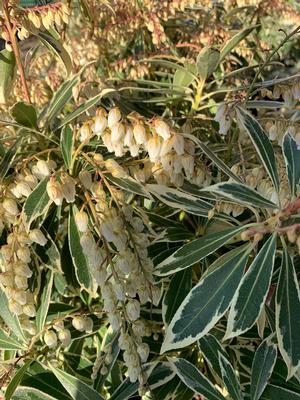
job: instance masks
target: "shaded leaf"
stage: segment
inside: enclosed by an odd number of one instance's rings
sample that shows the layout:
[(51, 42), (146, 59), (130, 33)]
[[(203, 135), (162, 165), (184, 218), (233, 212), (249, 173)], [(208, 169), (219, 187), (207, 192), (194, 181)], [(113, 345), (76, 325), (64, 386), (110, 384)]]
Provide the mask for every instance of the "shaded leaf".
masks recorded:
[(61, 133), (60, 142), (60, 146), (65, 165), (67, 169), (69, 169), (71, 163), (74, 144), (74, 136), (72, 128), (69, 126), (65, 126)]
[(21, 350), (26, 350), (26, 347), (21, 343), (20, 343), (15, 339), (11, 336), (8, 336), (4, 331), (0, 330), (0, 349), (3, 350), (18, 350), (23, 349)]
[(5, 323), (5, 324), (16, 336), (19, 339), (24, 343), (25, 341), (25, 337), (19, 321), (18, 317), (12, 313), (9, 309), (8, 302), (7, 298), (4, 292), (0, 286), (0, 316)]
[(255, 118), (251, 114), (244, 110), (238, 107), (237, 110), (237, 114), (238, 120), (242, 125), (250, 137), (263, 164), (270, 177), (277, 192), (279, 192), (279, 178), (277, 170), (277, 166), (274, 152), (273, 147), (267, 135), (261, 126)]
[(7, 173), (13, 162), (17, 152), (17, 148), (19, 145), (21, 141), (21, 138), (18, 138), (9, 148), (5, 153), (5, 154), (1, 161), (0, 166), (0, 181), (2, 181), (5, 177)]
[(193, 390), (195, 392), (201, 395), (210, 400), (226, 400), (223, 396), (212, 384), (195, 366), (188, 361), (179, 357), (178, 359), (172, 360), (170, 359), (179, 378), (184, 382), (186, 386)]
[(12, 86), (13, 85), (16, 73), (16, 62), (14, 52), (9, 51), (4, 48), (0, 53), (0, 104), (5, 104), (8, 96), (11, 92)]
[(295, 196), (296, 192), (297, 186), (300, 182), (300, 150), (296, 142), (290, 133), (286, 133), (283, 139), (283, 153), (285, 161), (287, 172), (288, 180), (292, 195)]
[(209, 333), (199, 339), (198, 344), (199, 348), (210, 368), (214, 372), (222, 379), (222, 374), (219, 362), (219, 354), (222, 354), (225, 358), (229, 357), (221, 344), (214, 335)]
[(37, 124), (37, 115), (35, 107), (33, 105), (25, 103), (21, 101), (14, 104), (10, 110), (12, 116), (15, 120), (18, 123), (23, 126), (31, 128), (36, 128)]
[(277, 353), (277, 346), (272, 342), (272, 338), (268, 337), (260, 344), (255, 353), (252, 366), (251, 377), (251, 400), (259, 400), (265, 388), (271, 375), (276, 361)]
[(36, 320), (36, 325), (39, 332), (43, 329), (47, 316), (49, 308), (51, 297), (53, 282), (53, 277), (54, 275), (53, 270), (49, 270), (47, 274), (47, 278), (44, 286), (40, 302), (40, 306), (37, 311)]
[(180, 271), (175, 274), (172, 278), (170, 282), (169, 286), (165, 293), (162, 306), (163, 319), (165, 324), (169, 324), (178, 308), (184, 299), (191, 289), (192, 285), (192, 269), (185, 269), (184, 271)]
[(231, 364), (230, 363), (222, 354), (223, 353), (219, 353), (219, 362), (221, 370), (223, 380), (230, 396), (233, 400), (243, 400), (243, 396), (242, 396), (240, 383)]
[(300, 366), (300, 343), (299, 339), (300, 325), (300, 294), (299, 287), (292, 258), (290, 256), (286, 248), (285, 247), (283, 254), (282, 262), (279, 280), (276, 293), (276, 330), (278, 341), (279, 350), (288, 368), (288, 377), (292, 377)]
[(11, 380), (7, 387), (5, 391), (5, 400), (10, 400), (14, 393), (17, 388), (22, 380), (23, 377), (28, 368), (32, 362), (32, 360), (27, 360), (22, 367), (18, 369), (18, 370), (14, 376)]

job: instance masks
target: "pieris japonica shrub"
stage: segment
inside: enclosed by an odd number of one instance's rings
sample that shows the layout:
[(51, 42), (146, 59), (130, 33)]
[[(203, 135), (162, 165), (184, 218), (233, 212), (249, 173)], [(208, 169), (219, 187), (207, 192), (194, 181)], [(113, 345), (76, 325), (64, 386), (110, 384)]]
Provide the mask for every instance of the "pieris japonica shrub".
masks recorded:
[(0, 60), (0, 299), (1, 397), (14, 400), (151, 399), (263, 400), (300, 399), (300, 138), (299, 105), (300, 92), (299, 57), (300, 10), (297, 1), (191, 1), (183, 0), (111, 1), (75, 0), (66, 2), (1, 0), (0, 5), (1, 51)]

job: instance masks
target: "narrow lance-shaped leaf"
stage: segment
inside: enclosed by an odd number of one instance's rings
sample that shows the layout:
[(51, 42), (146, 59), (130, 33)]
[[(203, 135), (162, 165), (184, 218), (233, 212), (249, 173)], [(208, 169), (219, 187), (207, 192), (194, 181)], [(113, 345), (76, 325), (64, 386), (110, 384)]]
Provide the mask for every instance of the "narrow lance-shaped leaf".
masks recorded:
[(199, 198), (189, 194), (173, 188), (169, 188), (163, 185), (151, 184), (147, 184), (146, 189), (151, 193), (157, 197), (164, 203), (171, 207), (185, 211), (195, 215), (206, 216), (208, 215), (208, 211), (212, 208), (212, 204), (209, 203)]
[(9, 336), (2, 331), (0, 329), (0, 349), (3, 350), (18, 350), (23, 349), (21, 350), (26, 350), (26, 348), (23, 344), (19, 342), (15, 339), (13, 337)]
[(237, 227), (206, 235), (202, 237), (184, 245), (159, 264), (157, 266), (154, 273), (160, 276), (166, 276), (184, 269), (198, 262), (224, 245), (234, 237), (243, 231), (245, 227)]
[(42, 215), (45, 215), (50, 206), (52, 202), (49, 197), (46, 189), (48, 181), (48, 178), (45, 178), (38, 184), (28, 197), (23, 207), (24, 220), (25, 220), (28, 228), (30, 228), (31, 223), (37, 218)]
[(18, 138), (7, 150), (5, 154), (0, 163), (0, 183), (6, 175), (13, 162), (17, 152), (17, 148), (21, 141), (21, 138)]
[(238, 107), (236, 111), (238, 120), (244, 128), (250, 137), (263, 164), (270, 177), (277, 192), (279, 192), (279, 179), (276, 162), (275, 156), (274, 152), (273, 147), (267, 135), (261, 126), (255, 118), (248, 112)]
[(267, 385), (267, 386), (261, 397), (261, 400), (290, 400), (300, 400), (300, 396), (299, 392), (296, 392), (283, 387), (278, 386), (274, 385)]
[(224, 339), (235, 337), (243, 333), (252, 327), (258, 318), (263, 308), (267, 296), (271, 281), (274, 262), (275, 258), (276, 242), (276, 233), (268, 239), (257, 255), (241, 281), (239, 286), (234, 296), (229, 314), (226, 334)]
[(13, 396), (13, 400), (40, 400), (57, 400), (57, 399), (35, 388), (32, 388), (20, 386), (16, 390)]
[(68, 238), (70, 251), (74, 265), (75, 269), (76, 276), (79, 283), (81, 285), (88, 290), (91, 289), (92, 279), (90, 272), (87, 258), (83, 252), (82, 247), (80, 242), (81, 234), (78, 229), (75, 220), (74, 213), (75, 209), (74, 207), (70, 210), (69, 217)]
[(242, 253), (234, 256), (228, 261), (207, 273), (191, 291), (180, 306), (167, 329), (164, 341), (161, 349), (161, 353), (174, 349), (181, 348), (189, 345), (204, 336), (218, 321), (225, 313), (229, 307), (235, 292), (238, 286), (244, 271), (246, 264), (250, 247), (247, 252), (244, 248)]
[(253, 30), (259, 26), (260, 25), (253, 25), (255, 26), (248, 27), (239, 32), (235, 35), (227, 42), (225, 44), (221, 50), (220, 55), (219, 62), (221, 62), (237, 45), (250, 34)]
[(25, 337), (19, 321), (18, 317), (15, 315), (10, 311), (7, 298), (0, 286), (0, 316), (8, 328), (23, 342), (25, 342)]
[(170, 282), (169, 286), (165, 294), (162, 307), (163, 317), (165, 324), (169, 324), (175, 313), (182, 302), (191, 289), (192, 283), (192, 269), (186, 269), (183, 271), (177, 272), (172, 278)]
[(47, 316), (51, 298), (51, 295), (53, 283), (53, 270), (49, 270), (47, 274), (47, 279), (42, 293), (40, 306), (38, 310), (37, 311), (36, 320), (36, 324), (39, 331), (43, 329)]
[(3, 49), (0, 53), (0, 104), (5, 104), (8, 96), (11, 91), (12, 86), (14, 82), (16, 70), (16, 61), (15, 57), (14, 52)]
[(61, 133), (60, 141), (60, 145), (62, 153), (62, 154), (66, 168), (69, 169), (71, 163), (74, 144), (74, 135), (73, 131), (70, 126), (65, 126)]
[(222, 374), (222, 377), (228, 392), (230, 396), (233, 400), (243, 400), (243, 396), (242, 396), (240, 383), (231, 364), (230, 363), (220, 352), (219, 354), (219, 362)]
[(288, 368), (288, 378), (292, 377), (300, 366), (300, 342), (299, 338), (300, 326), (300, 292), (293, 261), (285, 247), (283, 254), (281, 269), (279, 280), (276, 293), (276, 330), (278, 341), (279, 350)]
[(208, 364), (211, 370), (215, 373), (222, 379), (222, 374), (219, 362), (219, 354), (222, 354), (226, 359), (228, 356), (222, 345), (214, 335), (208, 333), (199, 340), (198, 344), (200, 351)]
[(195, 392), (206, 398), (210, 400), (225, 400), (224, 396), (220, 393), (204, 375), (192, 364), (188, 361), (179, 357), (178, 359), (172, 360), (170, 359), (178, 376), (185, 384), (187, 386)]
[(295, 196), (297, 186), (300, 182), (300, 150), (299, 146), (295, 140), (289, 132), (284, 136), (283, 143), (283, 153), (285, 161), (287, 172), (288, 179), (292, 195)]
[(22, 367), (18, 369), (18, 370), (14, 376), (11, 380), (7, 387), (5, 391), (5, 400), (10, 400), (12, 397), (16, 389), (19, 385), (24, 375), (32, 362), (32, 360), (27, 360)]
[(54, 374), (74, 400), (103, 400), (103, 397), (92, 388), (81, 380), (57, 368), (50, 367)]
[(211, 186), (205, 187), (204, 191), (215, 193), (215, 194), (239, 204), (262, 208), (272, 208), (270, 209), (278, 208), (278, 206), (267, 199), (251, 188), (245, 185), (239, 183), (233, 182), (226, 182), (222, 183), (219, 183)]
[(267, 337), (260, 345), (257, 349), (254, 356), (251, 373), (251, 400), (259, 400), (266, 386), (271, 375), (276, 361), (277, 353), (277, 346), (273, 342), (271, 337)]

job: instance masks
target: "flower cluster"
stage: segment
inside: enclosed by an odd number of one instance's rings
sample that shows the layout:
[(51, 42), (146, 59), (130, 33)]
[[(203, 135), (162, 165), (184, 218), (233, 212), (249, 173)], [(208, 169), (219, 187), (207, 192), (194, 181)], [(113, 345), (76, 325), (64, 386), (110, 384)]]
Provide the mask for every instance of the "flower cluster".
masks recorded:
[[(146, 120), (141, 116), (135, 113), (130, 114), (127, 118), (123, 118), (120, 111), (117, 107), (112, 109), (108, 113), (102, 108), (98, 109), (93, 120), (87, 121), (79, 130), (81, 141), (87, 143), (95, 134), (99, 139), (101, 138), (108, 151), (114, 153), (116, 157), (120, 157), (125, 156), (127, 152), (133, 157), (137, 157), (142, 154), (148, 153), (149, 158), (138, 163), (133, 161), (128, 167), (128, 172), (138, 180), (144, 182), (153, 176), (158, 183), (163, 184), (173, 184), (181, 187), (185, 179), (192, 182), (199, 184), (207, 183), (207, 179), (210, 175), (205, 176), (205, 172), (199, 162), (196, 166), (195, 155), (195, 146), (193, 142), (171, 128), (166, 122), (158, 118), (154, 118), (150, 120)], [(108, 170), (118, 165), (114, 160), (106, 162)]]

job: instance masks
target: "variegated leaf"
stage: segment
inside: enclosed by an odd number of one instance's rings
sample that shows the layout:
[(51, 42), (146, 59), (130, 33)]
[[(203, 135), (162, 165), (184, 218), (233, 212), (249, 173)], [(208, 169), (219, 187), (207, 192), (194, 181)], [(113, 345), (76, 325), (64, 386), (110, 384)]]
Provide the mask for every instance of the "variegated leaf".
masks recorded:
[(225, 336), (225, 340), (242, 334), (253, 326), (258, 318), (263, 308), (268, 292), (271, 281), (276, 249), (276, 236), (275, 234), (268, 239), (257, 255), (241, 281), (239, 286), (234, 296), (229, 314), (227, 328)]
[(219, 362), (221, 370), (223, 380), (230, 396), (233, 400), (243, 400), (240, 383), (231, 364), (230, 363), (227, 358), (225, 358), (220, 352), (219, 355)]
[(267, 337), (260, 345), (257, 349), (254, 356), (251, 373), (251, 400), (258, 400), (261, 396), (266, 386), (271, 375), (276, 361), (277, 353), (277, 346), (273, 342), (271, 337)]
[(163, 185), (147, 184), (146, 189), (151, 193), (157, 197), (164, 203), (173, 208), (182, 210), (190, 213), (195, 215), (206, 216), (208, 215), (208, 211), (213, 207), (213, 205), (199, 198), (192, 195), (173, 188), (169, 188)]
[(219, 354), (223, 355), (226, 359), (228, 356), (226, 352), (221, 344), (215, 336), (209, 333), (208, 333), (199, 340), (198, 343), (199, 349), (209, 366), (211, 370), (215, 373), (222, 379), (222, 374), (219, 362)]
[(241, 253), (234, 256), (205, 275), (191, 291), (178, 309), (166, 331), (165, 338), (161, 349), (161, 353), (174, 349), (181, 348), (189, 345), (204, 336), (218, 321), (225, 313), (229, 307), (244, 272), (250, 247)]
[(246, 227), (236, 227), (228, 229), (222, 231), (206, 235), (202, 237), (184, 245), (163, 261), (157, 265), (154, 273), (159, 276), (166, 276), (184, 269), (196, 263), (227, 243), (234, 237), (241, 233)]
[(220, 183), (210, 186), (204, 188), (205, 192), (211, 192), (224, 198), (232, 201), (232, 202), (244, 205), (248, 205), (253, 207), (266, 208), (272, 208), (270, 209), (278, 208), (278, 206), (265, 198), (257, 192), (249, 187), (245, 185), (239, 183), (233, 182), (223, 182), (225, 183)]
[(187, 386), (195, 392), (206, 398), (210, 400), (225, 400), (224, 396), (220, 393), (204, 375), (192, 364), (188, 361), (182, 358), (178, 358), (173, 360), (171, 360), (177, 375), (185, 384)]
[(185, 270), (177, 272), (172, 278), (169, 285), (168, 289), (167, 289), (163, 300), (162, 309), (163, 317), (165, 325), (169, 324), (175, 313), (178, 308), (184, 299), (191, 289), (192, 283), (192, 269), (185, 269)]
[(267, 135), (261, 126), (255, 118), (248, 112), (238, 107), (237, 110), (237, 117), (239, 122), (244, 128), (249, 135), (264, 166), (270, 177), (277, 192), (279, 192), (279, 179), (276, 162), (275, 156), (274, 152), (273, 147)]
[(300, 342), (299, 338), (300, 326), (300, 292), (293, 261), (286, 248), (284, 249), (279, 281), (276, 293), (276, 330), (278, 341), (279, 350), (288, 368), (288, 377), (292, 377), (300, 366)]
[(286, 133), (283, 140), (283, 153), (285, 161), (287, 172), (288, 179), (292, 195), (295, 196), (297, 186), (300, 182), (300, 149), (295, 140), (290, 133)]

